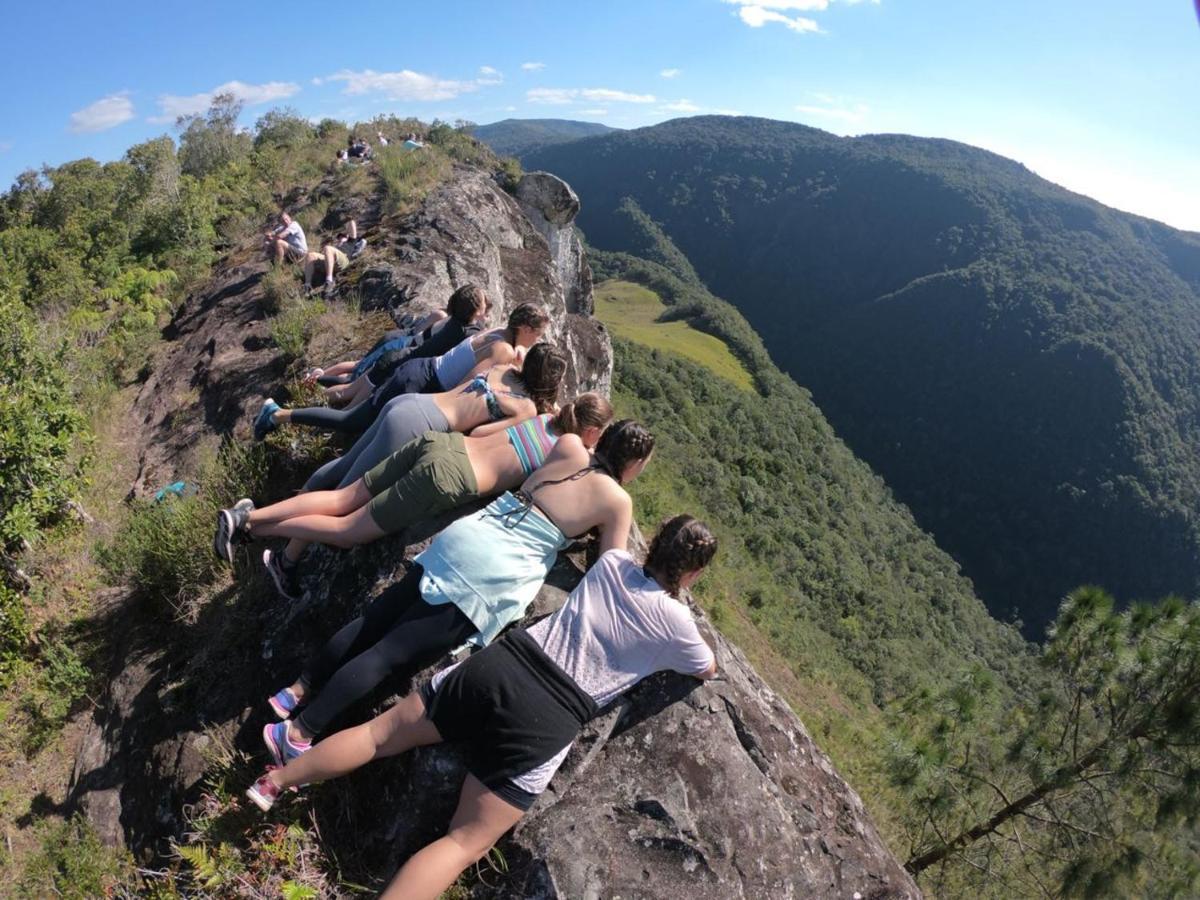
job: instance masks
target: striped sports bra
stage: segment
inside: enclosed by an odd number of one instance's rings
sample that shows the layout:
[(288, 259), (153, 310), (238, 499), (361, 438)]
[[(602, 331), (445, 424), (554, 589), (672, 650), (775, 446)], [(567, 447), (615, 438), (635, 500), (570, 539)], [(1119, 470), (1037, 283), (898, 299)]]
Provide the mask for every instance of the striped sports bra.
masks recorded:
[(505, 432), (521, 464), (524, 474), (528, 476), (543, 463), (557, 441), (559, 436), (551, 430), (550, 423), (553, 418), (553, 414), (543, 414), (520, 422), (507, 428)]

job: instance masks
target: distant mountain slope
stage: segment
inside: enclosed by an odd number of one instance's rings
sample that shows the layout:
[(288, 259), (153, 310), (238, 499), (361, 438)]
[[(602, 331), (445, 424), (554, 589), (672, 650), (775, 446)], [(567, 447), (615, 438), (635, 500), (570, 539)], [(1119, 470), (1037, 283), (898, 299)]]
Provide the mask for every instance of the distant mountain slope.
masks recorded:
[(473, 136), (489, 146), (499, 155), (520, 157), (539, 149), (617, 130), (599, 123), (560, 119), (508, 119), (474, 128)]
[(1198, 591), (1200, 579), (1200, 237), (1097, 204), (1038, 178), (1016, 162), (958, 143), (893, 135), (840, 138), (805, 126), (752, 118), (696, 117), (530, 153), (523, 162), (565, 176), (583, 199), (582, 229), (597, 247), (646, 253), (646, 230), (634, 221), (639, 215), (662, 227), (662, 261), (678, 247), (712, 291), (733, 301), (752, 323), (779, 364), (807, 386), (840, 435), (876, 468), (944, 547), (957, 556), (993, 610), (1003, 616), (1015, 608), (1036, 631), (1052, 614), (1062, 593), (1081, 582), (1100, 582), (1125, 599)]

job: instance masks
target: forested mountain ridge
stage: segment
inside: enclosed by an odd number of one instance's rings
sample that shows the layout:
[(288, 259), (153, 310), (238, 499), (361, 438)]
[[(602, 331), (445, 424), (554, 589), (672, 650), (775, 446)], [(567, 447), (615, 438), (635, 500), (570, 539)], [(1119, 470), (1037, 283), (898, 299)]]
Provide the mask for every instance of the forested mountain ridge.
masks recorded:
[(1018, 613), (1037, 635), (1067, 589), (1096, 581), (1125, 599), (1197, 592), (1200, 575), (1200, 237), (1104, 206), (1051, 184), (1011, 160), (956, 142), (892, 135), (840, 138), (806, 126), (753, 118), (697, 117), (542, 149), (523, 158), (525, 166), (561, 172), (586, 200), (579, 224), (597, 248), (645, 251), (629, 216), (639, 210), (657, 223), (710, 289), (733, 302), (758, 330), (775, 360), (807, 388), (841, 436), (877, 470), (943, 546), (956, 556), (996, 615)]
[(563, 119), (507, 119), (496, 122), (474, 127), (471, 134), (501, 155), (519, 156), (545, 147), (569, 142), (585, 137), (604, 134), (617, 130), (605, 124)]

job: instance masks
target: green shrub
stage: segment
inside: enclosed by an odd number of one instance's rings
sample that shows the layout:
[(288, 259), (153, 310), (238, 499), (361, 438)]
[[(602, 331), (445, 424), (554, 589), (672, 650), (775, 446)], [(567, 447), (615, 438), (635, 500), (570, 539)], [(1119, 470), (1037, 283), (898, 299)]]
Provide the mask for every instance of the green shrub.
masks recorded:
[(313, 327), (317, 319), (326, 312), (326, 304), (318, 297), (303, 299), (298, 297), (287, 302), (271, 323), (271, 335), (274, 342), (289, 360), (295, 360), (302, 357), (312, 335)]
[(295, 270), (290, 265), (273, 266), (262, 279), (263, 295), (262, 307), (265, 313), (272, 315), (279, 313), (292, 302), (301, 298), (301, 285)]
[(76, 703), (85, 696), (92, 679), (92, 674), (72, 647), (62, 639), (51, 637), (43, 644), (36, 674), (20, 701), (21, 710), (28, 718), (28, 725), (20, 740), (22, 748), (27, 755), (31, 756), (48, 745), (58, 735)]
[(409, 211), (425, 198), (429, 191), (444, 178), (448, 168), (448, 162), (445, 156), (430, 147), (414, 150), (394, 145), (379, 148), (376, 156), (377, 170), (382, 183), (385, 203), (388, 213), (398, 215)]
[(10, 681), (17, 670), (27, 650), (29, 635), (29, 627), (22, 595), (0, 582), (0, 686), (6, 685)]
[(223, 565), (210, 550), (217, 511), (238, 497), (257, 494), (265, 478), (265, 453), (261, 445), (246, 446), (229, 443), (198, 473), (195, 492), (180, 498), (169, 495), (161, 502), (137, 501), (125, 525), (111, 542), (98, 548), (99, 561), (111, 579), (125, 582), (144, 595), (164, 599), (176, 613), (186, 615), (205, 588), (215, 580)]
[(0, 295), (0, 554), (11, 554), (24, 543), (34, 541), (40, 529), (60, 516), (77, 489), (86, 460), (73, 448), (85, 434), (84, 417), (72, 402), (67, 376), (67, 345), (50, 348), (39, 335), (30, 312), (5, 295)]
[(78, 814), (63, 822), (43, 822), (40, 826), (41, 850), (27, 862), (19, 880), (9, 886), (17, 898), (41, 898), (51, 896), (80, 900), (132, 893), (136, 877), (133, 863), (127, 853), (106, 847), (82, 815)]

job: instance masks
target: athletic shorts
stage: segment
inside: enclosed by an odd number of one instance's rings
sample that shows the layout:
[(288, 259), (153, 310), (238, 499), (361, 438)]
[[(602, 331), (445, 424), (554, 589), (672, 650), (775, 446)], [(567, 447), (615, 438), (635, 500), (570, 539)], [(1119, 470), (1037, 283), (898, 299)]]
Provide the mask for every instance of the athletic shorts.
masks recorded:
[(385, 532), (391, 534), (401, 531), (413, 524), (464, 504), (479, 496), (477, 481), (466, 450), (465, 439), (461, 433), (428, 432), (420, 437), (410, 441), (362, 476), (372, 498), (368, 507), (373, 521)]
[(468, 771), (499, 797), (525, 811), (538, 796), (513, 782), (516, 778), (558, 757), (571, 743), (584, 723), (598, 712), (594, 702), (542, 649), (524, 629), (516, 629), (455, 667), (437, 675), (420, 690), (427, 714), (445, 741), (460, 741), (466, 743)]

